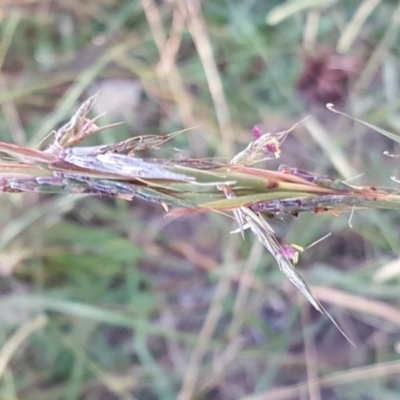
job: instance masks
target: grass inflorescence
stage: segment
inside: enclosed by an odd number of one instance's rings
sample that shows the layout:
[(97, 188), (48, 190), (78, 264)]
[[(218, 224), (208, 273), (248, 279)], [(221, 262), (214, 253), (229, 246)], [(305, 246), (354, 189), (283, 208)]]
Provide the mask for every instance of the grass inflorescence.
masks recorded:
[(279, 157), (283, 141), (294, 127), (284, 132), (261, 134), (258, 127), (253, 127), (253, 139), (244, 150), (234, 156), (228, 165), (212, 160), (173, 158), (169, 159), (147, 158), (137, 158), (141, 150), (156, 149), (181, 132), (163, 136), (154, 135), (135, 137), (112, 145), (79, 146), (83, 140), (103, 130), (112, 128), (116, 124), (100, 127), (96, 124), (100, 116), (91, 119), (87, 117), (97, 96), (93, 96), (84, 102), (68, 123), (54, 133), (54, 142), (44, 150), (36, 149), (0, 142), (2, 161), (0, 165), (0, 192), (67, 193), (114, 197), (130, 200), (136, 197), (161, 204), (173, 215), (204, 212), (232, 213), (238, 225), (238, 231), (243, 235), (248, 228), (276, 260), (280, 269), (319, 312), (327, 312), (295, 269), (300, 247), (285, 242), (277, 237), (268, 221), (281, 219), (283, 215), (297, 216), (301, 212), (312, 212), (316, 214), (324, 212), (338, 213), (363, 208), (400, 208), (400, 193), (396, 191), (385, 191), (372, 186), (357, 186), (325, 176), (315, 175), (311, 172), (284, 165), (275, 170), (255, 168), (254, 163)]

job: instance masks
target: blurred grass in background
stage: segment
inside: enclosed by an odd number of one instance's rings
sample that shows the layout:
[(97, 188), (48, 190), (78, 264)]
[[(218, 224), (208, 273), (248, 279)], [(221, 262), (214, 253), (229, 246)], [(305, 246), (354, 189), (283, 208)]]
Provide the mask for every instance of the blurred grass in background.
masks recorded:
[[(399, 399), (400, 373), (399, 216), (397, 212), (356, 211), (349, 224), (348, 216), (304, 214), (274, 228), (289, 240), (305, 247), (331, 231), (333, 236), (302, 254), (298, 269), (358, 348), (352, 348), (325, 317), (313, 312), (279, 271), (273, 259), (249, 236), (246, 241), (230, 233), (232, 222), (216, 214), (165, 219), (162, 207), (136, 200), (131, 203), (99, 198), (2, 194), (0, 198), (0, 400), (7, 400), (248, 399)], [(126, 124), (91, 139), (93, 143), (112, 143), (135, 135), (162, 134), (198, 126), (156, 153), (160, 157), (180, 156), (175, 148), (197, 157), (229, 157), (249, 143), (253, 124), (260, 124), (263, 132), (285, 130), (308, 114), (312, 116), (286, 140), (279, 163), (349, 180), (353, 183), (395, 186), (390, 177), (399, 173), (398, 159), (383, 156), (383, 151), (400, 152), (394, 142), (325, 109), (327, 101), (357, 117), (394, 132), (400, 132), (400, 49), (397, 43), (400, 26), (400, 5), (396, 0), (328, 1), (296, 1), (225, 0), (185, 1), (125, 0), (0, 1), (0, 140), (37, 146), (51, 130), (68, 120), (82, 100), (100, 90), (96, 113), (108, 111), (103, 123), (122, 121)]]

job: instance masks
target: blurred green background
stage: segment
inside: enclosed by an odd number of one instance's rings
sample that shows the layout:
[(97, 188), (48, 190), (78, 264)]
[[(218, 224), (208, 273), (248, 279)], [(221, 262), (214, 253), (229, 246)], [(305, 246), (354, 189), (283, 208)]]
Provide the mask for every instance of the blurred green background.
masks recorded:
[[(269, 255), (249, 234), (243, 242), (238, 235), (231, 235), (232, 222), (219, 215), (168, 217), (159, 205), (80, 196), (42, 196), (30, 194), (1, 194), (0, 199), (0, 400), (144, 400), (167, 399), (231, 400), (291, 399), (336, 400), (400, 399), (400, 284), (399, 213), (367, 210), (348, 215), (305, 214), (273, 227), (287, 240), (305, 247), (331, 231), (331, 236), (302, 254), (297, 268), (357, 347), (351, 347), (327, 318), (315, 313), (287, 281)], [(399, 159), (386, 157), (382, 151), (400, 154), (399, 146), (367, 128), (326, 110), (325, 103), (333, 102), (337, 108), (393, 132), (400, 132), (400, 50), (399, 43), (400, 2), (392, 0), (336, 1), (186, 0), (0, 0), (0, 140), (34, 147), (69, 119), (82, 101), (100, 90), (93, 116), (107, 111), (102, 123), (125, 122), (121, 126), (92, 138), (90, 143), (111, 143), (136, 135), (165, 134), (184, 128), (194, 128), (149, 157), (220, 157), (226, 160), (249, 143), (253, 124), (259, 124), (263, 132), (285, 130), (309, 114), (310, 118), (284, 142), (282, 158), (266, 165), (274, 170), (281, 163), (361, 184), (397, 187), (390, 177), (399, 175)]]

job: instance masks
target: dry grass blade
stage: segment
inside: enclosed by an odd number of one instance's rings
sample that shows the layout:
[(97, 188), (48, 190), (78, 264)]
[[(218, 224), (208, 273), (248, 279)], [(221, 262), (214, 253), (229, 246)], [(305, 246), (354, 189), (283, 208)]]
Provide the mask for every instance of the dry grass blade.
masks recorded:
[[(398, 375), (400, 371), (400, 365), (399, 361), (392, 361), (384, 363), (379, 363), (358, 368), (349, 369), (343, 372), (337, 373), (320, 378), (312, 383), (318, 385), (322, 388), (328, 388), (348, 384), (354, 382), (359, 382), (371, 380), (381, 376), (386, 377), (389, 375)], [(287, 400), (292, 399), (300, 394), (305, 393), (308, 388), (308, 382), (298, 384), (275, 388), (264, 393), (247, 396), (242, 399), (244, 400)]]
[(12, 357), (15, 353), (32, 333), (39, 329), (43, 328), (47, 322), (47, 318), (43, 314), (36, 316), (33, 320), (28, 321), (19, 328), (8, 340), (0, 350), (0, 376), (1, 378), (6, 368)]

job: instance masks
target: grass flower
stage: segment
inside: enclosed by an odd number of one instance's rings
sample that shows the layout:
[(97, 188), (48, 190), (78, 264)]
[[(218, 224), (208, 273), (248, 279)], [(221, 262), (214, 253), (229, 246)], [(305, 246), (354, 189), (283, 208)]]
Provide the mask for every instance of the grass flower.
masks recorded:
[(116, 125), (99, 127), (97, 123), (99, 116), (88, 120), (87, 115), (97, 96), (86, 100), (68, 123), (54, 133), (54, 142), (45, 150), (33, 149), (0, 142), (0, 191), (11, 193), (19, 192), (64, 193), (117, 197), (128, 200), (138, 197), (148, 201), (160, 203), (167, 207), (175, 207), (169, 213), (176, 215), (203, 212), (232, 212), (242, 236), (249, 229), (275, 259), (280, 269), (321, 314), (326, 311), (295, 268), (300, 247), (280, 241), (268, 222), (283, 215), (297, 216), (301, 212), (330, 212), (335, 215), (341, 212), (364, 208), (400, 208), (400, 194), (396, 191), (386, 191), (373, 187), (350, 185), (342, 181), (288, 166), (282, 166), (276, 171), (252, 167), (258, 162), (279, 157), (281, 151), (280, 147), (287, 136), (298, 124), (283, 132), (262, 134), (256, 125), (252, 132), (253, 140), (226, 165), (212, 160), (190, 159), (143, 159), (137, 157), (137, 153), (148, 148), (156, 149), (181, 132), (163, 136), (150, 135), (132, 138), (116, 144), (96, 146), (80, 146), (83, 140), (105, 129), (109, 129)]

